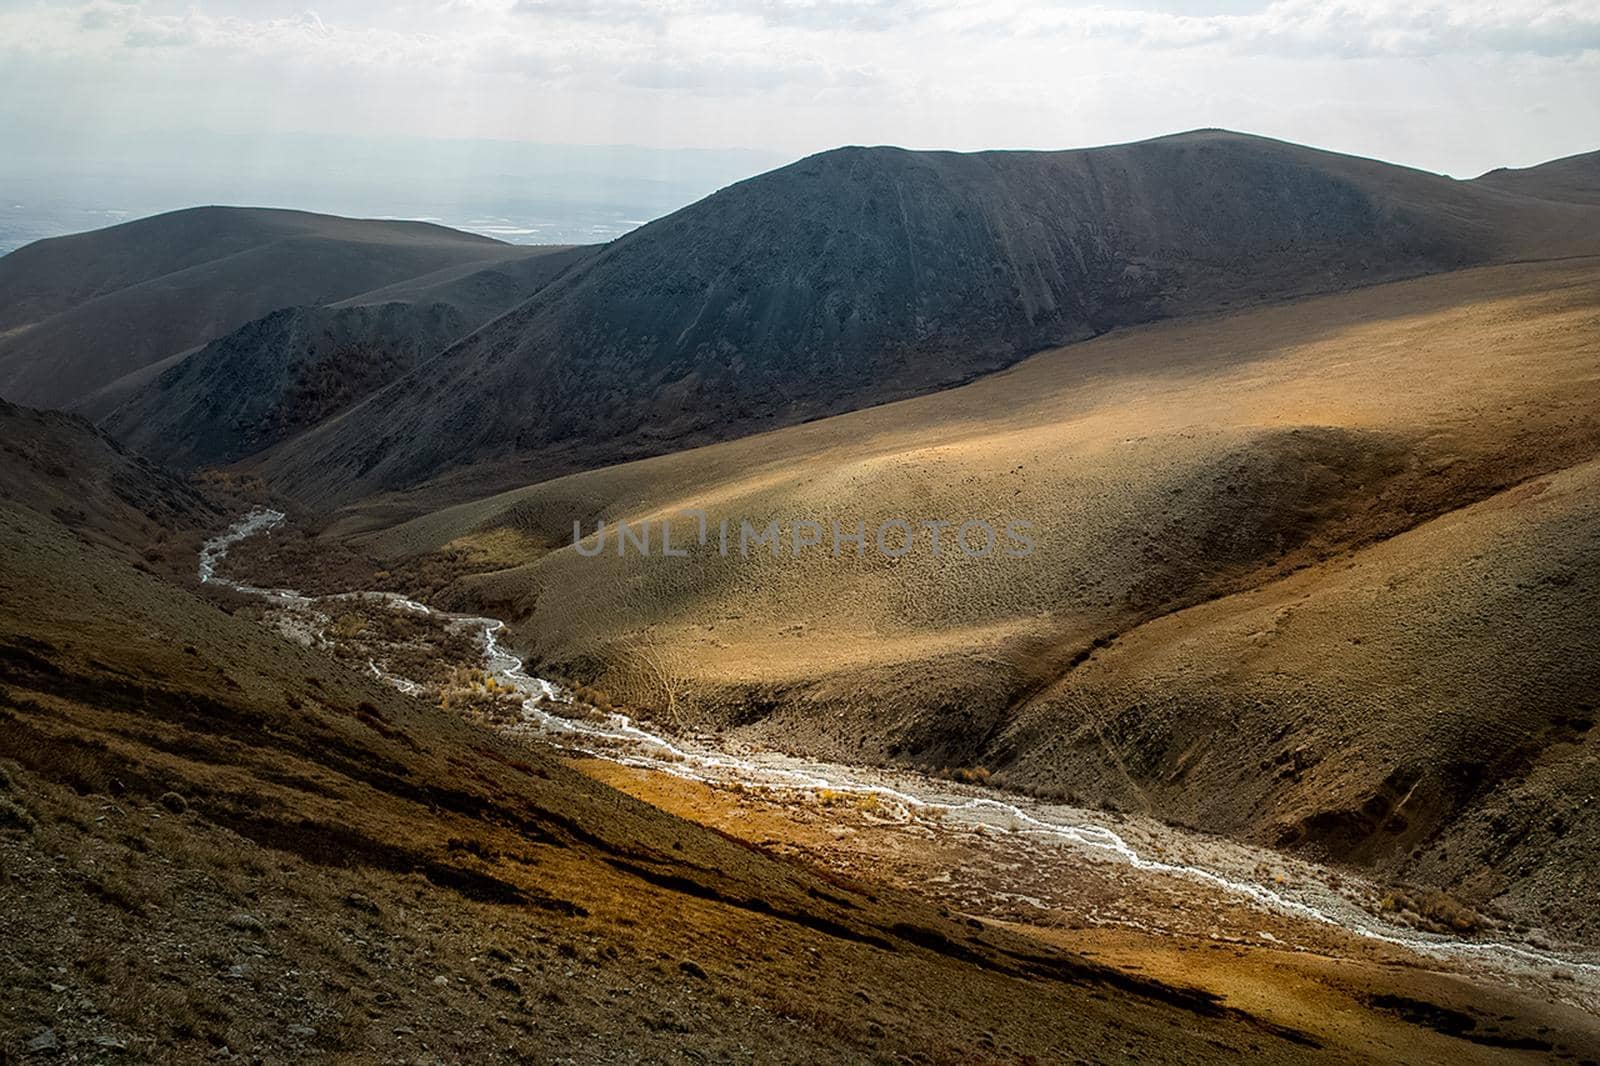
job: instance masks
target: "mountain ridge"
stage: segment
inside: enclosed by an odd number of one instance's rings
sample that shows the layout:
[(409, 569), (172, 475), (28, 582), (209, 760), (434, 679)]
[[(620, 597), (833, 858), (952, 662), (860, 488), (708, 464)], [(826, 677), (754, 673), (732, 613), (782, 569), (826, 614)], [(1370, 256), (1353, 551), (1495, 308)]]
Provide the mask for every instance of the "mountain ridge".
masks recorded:
[(518, 257), (525, 249), (427, 223), (350, 219), (281, 209), (208, 207), (168, 213), (88, 233), (38, 241), (0, 258), (0, 396), (32, 406), (65, 407), (142, 368), (201, 345), (261, 315), (285, 306), (343, 299), (453, 265)]
[(1600, 204), (1600, 150), (1572, 155), (1525, 168), (1498, 168), (1479, 176), (1474, 182), (1499, 189), (1553, 201), (1589, 204)]
[(1202, 131), (1124, 146), (1041, 153), (925, 153), (885, 148), (842, 148), (745, 180), (617, 240), (531, 298), (339, 420), (262, 459), (261, 471), (277, 488), (326, 507), (416, 485), (456, 470), (520, 462), (522, 482), (726, 438), (930, 391), (1005, 367), (1034, 351), (1158, 318), (1594, 246), (1593, 210), (1582, 204), (1557, 204), (1383, 163), (1225, 132)]
[[(229, 464), (247, 457), (339, 413), (441, 351), (591, 253), (590, 247), (528, 246), (514, 257), (450, 267), (330, 304), (282, 308), (250, 321), (163, 369), (153, 380), (135, 385), (98, 424), (147, 455), (181, 469)], [(105, 405), (104, 393), (90, 401)]]

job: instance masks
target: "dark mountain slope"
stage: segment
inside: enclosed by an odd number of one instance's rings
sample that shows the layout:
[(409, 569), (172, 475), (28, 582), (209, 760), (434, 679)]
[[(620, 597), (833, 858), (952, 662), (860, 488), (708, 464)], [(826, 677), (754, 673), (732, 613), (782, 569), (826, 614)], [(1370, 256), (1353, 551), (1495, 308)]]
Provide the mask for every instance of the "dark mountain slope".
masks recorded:
[(140, 452), (180, 468), (230, 463), (313, 425), (399, 377), (470, 330), (458, 310), (445, 303), (413, 304), (397, 302), (355, 307), (292, 307), (272, 312), (211, 343), (161, 373), (156, 380), (102, 421), (104, 428)]
[(336, 414), (435, 355), (479, 325), (526, 298), (590, 249), (523, 248), (521, 258), (503, 260), (488, 268), (455, 267), (328, 306), (284, 308), (252, 321), (165, 370), (102, 421), (103, 427), (145, 455), (179, 467), (226, 464), (251, 455)]
[(1532, 167), (1519, 169), (1498, 168), (1475, 179), (1475, 184), (1545, 200), (1595, 205), (1600, 203), (1600, 151), (1566, 157)]
[(597, 245), (572, 246), (549, 245), (545, 246), (515, 246), (515, 252), (486, 266), (476, 263), (450, 267), (345, 299), (332, 305), (337, 308), (397, 302), (412, 303), (445, 303), (459, 311), (466, 320), (476, 325), (484, 323), (523, 302), (566, 269), (599, 250)]
[(355, 220), (266, 209), (200, 208), (151, 218), (101, 231), (38, 242), (0, 259), (0, 396), (37, 406), (67, 406), (126, 374), (204, 343), (270, 311), (289, 305), (327, 303), (451, 266), (518, 256), (524, 251), (490, 239), (420, 223)]
[(315, 217), (298, 212), (211, 207), (168, 213), (89, 232), (38, 241), (0, 258), (0, 288), (7, 296), (0, 310), (0, 332), (31, 325), (95, 298), (164, 275), (228, 257), (273, 240), (313, 233)]
[[(854, 147), (828, 152), (737, 185), (620, 239), (534, 297), (360, 408), (267, 462), (272, 481), (311, 500), (334, 503), (422, 481), (463, 464), (520, 459), (522, 480), (745, 433), (923, 392), (1008, 365), (1023, 354), (1123, 325), (1291, 293), (1327, 290), (1583, 245), (1584, 226), (1600, 216), (1581, 206), (1549, 204), (1412, 170), (1219, 131), (1086, 151), (955, 154)], [(483, 486), (517, 476), (490, 466), (475, 472)]]
[(112, 546), (147, 545), (167, 533), (196, 530), (221, 520), (215, 507), (183, 481), (131, 452), (76, 415), (18, 407), (0, 399), (0, 503), (25, 507), (50, 517), (85, 540)]

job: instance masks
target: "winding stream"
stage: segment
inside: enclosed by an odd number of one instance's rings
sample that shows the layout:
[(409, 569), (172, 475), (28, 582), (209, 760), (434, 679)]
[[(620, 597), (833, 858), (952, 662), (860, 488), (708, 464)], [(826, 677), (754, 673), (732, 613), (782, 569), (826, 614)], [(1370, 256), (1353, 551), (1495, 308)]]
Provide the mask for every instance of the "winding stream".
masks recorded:
[[(1201, 883), (1251, 906), (1441, 960), (1473, 963), (1508, 976), (1548, 978), (1554, 975), (1594, 992), (1600, 989), (1600, 960), (1561, 954), (1523, 943), (1458, 938), (1417, 931), (1380, 920), (1331, 886), (1342, 881), (1315, 865), (1247, 845), (1218, 841), (1163, 826), (1142, 826), (1135, 819), (1114, 829), (1093, 819), (1098, 813), (1038, 802), (997, 798), (992, 790), (953, 784), (908, 772), (858, 768), (765, 752), (735, 754), (655, 734), (619, 712), (593, 720), (550, 713), (549, 704), (572, 704), (571, 696), (549, 681), (527, 674), (522, 661), (500, 643), (503, 621), (438, 611), (392, 592), (356, 592), (313, 597), (288, 589), (261, 589), (221, 577), (217, 569), (235, 543), (278, 526), (286, 516), (276, 510), (256, 509), (200, 548), (199, 579), (265, 598), (279, 606), (328, 621), (317, 605), (360, 600), (432, 617), (477, 633), (484, 650), (486, 672), (522, 695), (522, 719), (513, 731), (537, 736), (577, 753), (712, 785), (806, 793), (833, 792), (872, 797), (877, 807), (908, 823), (924, 821), (940, 830), (1024, 843), (1033, 848), (1073, 849), (1088, 858), (1118, 863), (1139, 871)], [(1260, 884), (1242, 872), (1266, 866), (1293, 867), (1294, 886)], [(368, 661), (372, 673), (412, 695), (423, 688)], [(1163, 850), (1205, 854), (1208, 862), (1172, 861), (1151, 856), (1158, 842)]]

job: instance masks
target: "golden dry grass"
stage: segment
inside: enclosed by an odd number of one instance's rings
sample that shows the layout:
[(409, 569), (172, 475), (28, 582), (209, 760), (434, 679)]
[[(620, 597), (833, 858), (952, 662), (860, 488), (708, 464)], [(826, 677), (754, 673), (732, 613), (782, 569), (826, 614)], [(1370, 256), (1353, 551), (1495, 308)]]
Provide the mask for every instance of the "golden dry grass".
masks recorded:
[[(390, 555), (502, 537), (504, 563), (526, 565), (479, 584), (538, 604), (519, 634), (535, 653), (558, 662), (637, 637), (681, 660), (690, 680), (789, 680), (960, 650), (997, 652), (1021, 634), (1069, 646), (1218, 590), (1253, 583), (1262, 571), (1406, 528), (1419, 519), (1585, 456), (1594, 442), (1600, 268), (1583, 262), (1489, 269), (1387, 286), (1238, 315), (1166, 323), (1043, 354), (1007, 372), (956, 390), (718, 446), (564, 478), (418, 519), (367, 541)], [(548, 544), (570, 540), (573, 521), (661, 519), (689, 508), (754, 523), (805, 517), (875, 524), (887, 518), (1028, 519), (1036, 524), (1039, 549), (1030, 560), (909, 557), (836, 560), (813, 548), (803, 559), (729, 558), (698, 550), (691, 559), (580, 558), (569, 547), (529, 560), (526, 544), (503, 540), (507, 526)], [(674, 541), (690, 541), (693, 522), (679, 518)]]
[[(1570, 547), (1593, 542), (1587, 471), (1557, 476), (1543, 504), (1515, 486), (1591, 459), (1600, 444), (1600, 262), (1583, 259), (1472, 270), (1240, 313), (1166, 322), (1054, 351), (960, 389), (712, 447), (568, 477), (436, 513), (368, 538), (367, 548), (398, 555), (520, 531), (532, 544), (570, 538), (573, 521), (667, 519), (690, 507), (738, 521), (950, 519), (1032, 520), (1039, 548), (1030, 559), (836, 558), (814, 548), (801, 559), (695, 551), (687, 558), (504, 552), (504, 572), (462, 578), (457, 589), (514, 616), (516, 641), (547, 669), (596, 683), (625, 701), (839, 758), (990, 767), (999, 781), (1056, 788), (1431, 878), (1473, 876), (1479, 897), (1509, 892), (1538, 914), (1559, 880), (1548, 833), (1527, 844), (1532, 874), (1481, 876), (1442, 842), (1443, 859), (1410, 852), (1442, 826), (1491, 817), (1487, 793), (1547, 769), (1546, 749), (1584, 721), (1585, 652), (1596, 652), (1595, 559)], [(1263, 587), (1327, 602), (1322, 630), (1281, 643), (1283, 662), (1265, 659), (1247, 633), (1272, 627), (1231, 595)], [(1393, 579), (1412, 590), (1374, 606), (1340, 584), (1346, 559), (1359, 560), (1369, 590)], [(1345, 748), (1338, 764), (1360, 772), (1308, 771), (1307, 751)], [(1471, 584), (1485, 557), (1500, 561), (1484, 584)], [(675, 519), (674, 542), (692, 540), (692, 522)], [(1224, 727), (1259, 705), (1248, 731)]]

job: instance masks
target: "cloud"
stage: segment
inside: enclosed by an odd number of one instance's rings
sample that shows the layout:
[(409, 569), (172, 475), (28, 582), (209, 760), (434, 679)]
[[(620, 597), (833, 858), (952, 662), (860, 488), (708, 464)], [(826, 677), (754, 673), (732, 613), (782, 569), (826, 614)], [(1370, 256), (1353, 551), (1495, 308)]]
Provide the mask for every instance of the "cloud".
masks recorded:
[(759, 56), (742, 57), (666, 55), (653, 58), (624, 67), (617, 76), (620, 83), (633, 88), (685, 91), (718, 95), (777, 89), (789, 86), (801, 86), (818, 91), (842, 90), (847, 91), (869, 90), (880, 85), (883, 79), (878, 73), (867, 68), (835, 66), (815, 57), (784, 58), (780, 60)]
[(1379, 56), (1417, 57), (1474, 52), (1555, 56), (1580, 54), (1600, 48), (1600, 1), (1579, 0), (1551, 3), (1408, 3), (1403, 0), (1278, 0), (1258, 10), (1239, 13), (1191, 14), (1160, 10), (1092, 6), (1043, 10), (1020, 6), (1007, 15), (986, 19), (988, 32), (1006, 34), (1028, 33), (1116, 39), (1133, 46), (1162, 49), (1219, 46), (1243, 53), (1356, 57)]
[(181, 47), (195, 44), (197, 37), (186, 19), (168, 17), (144, 20), (127, 31), (123, 39), (128, 48), (150, 48)]
[(1330, 0), (593, 0), (230, 0), (0, 0), (0, 114), (67, 126), (162, 128), (183, 126), (650, 144), (751, 145), (795, 154), (847, 141), (966, 148), (1004, 145), (1055, 147), (1125, 140), (1191, 126), (1224, 125), (1462, 171), (1507, 162), (1582, 150), (1600, 127), (1600, 0)]
[(1131, 3), (1039, 4), (1015, 0), (441, 0), (432, 11), (404, 20), (384, 17), (382, 5), (345, 2), (327, 20), (312, 11), (263, 18), (252, 5), (202, 5), (177, 9), (95, 0), (81, 5), (0, 6), (0, 54), (31, 52), (113, 59), (120, 50), (186, 50), (192, 54), (239, 54), (332, 68), (410, 65), (422, 72), (485, 69), (546, 81), (618, 78), (626, 85), (720, 94), (808, 84), (819, 91), (883, 81), (871, 53), (885, 52), (885, 68), (917, 71), (911, 78), (939, 78), (939, 56), (960, 57), (974, 41), (1004, 42), (1020, 50), (1043, 41), (1110, 42), (1131, 50), (1222, 50), (1245, 56), (1412, 57), (1474, 53), (1560, 57), (1600, 51), (1600, 0), (1472, 0), (1447, 4), (1432, 0), (1281, 0), (1251, 7), (1250, 0), (1135, 0)]
[(830, 31), (853, 30), (884, 31), (918, 22), (947, 6), (936, 0), (591, 0), (516, 0), (513, 12), (534, 18), (605, 24), (617, 27), (650, 27), (653, 31), (713, 18), (753, 20), (769, 27)]

